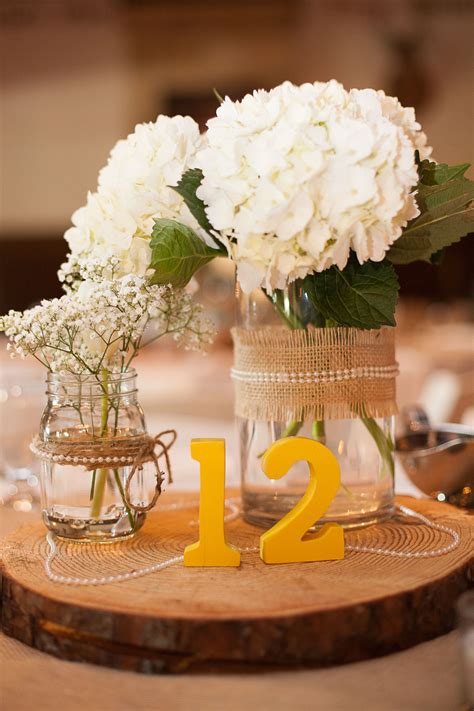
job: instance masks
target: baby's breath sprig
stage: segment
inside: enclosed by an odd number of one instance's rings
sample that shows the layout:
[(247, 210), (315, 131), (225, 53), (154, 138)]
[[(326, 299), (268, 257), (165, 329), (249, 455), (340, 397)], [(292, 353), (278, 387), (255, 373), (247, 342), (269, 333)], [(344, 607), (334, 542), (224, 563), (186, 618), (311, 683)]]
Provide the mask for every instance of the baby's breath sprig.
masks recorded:
[(144, 277), (130, 275), (117, 278), (115, 274), (117, 261), (114, 257), (101, 260), (90, 260), (77, 265), (77, 272), (74, 278), (66, 279), (67, 293), (59, 299), (47, 300), (23, 313), (12, 310), (0, 319), (0, 331), (4, 332), (9, 340), (8, 349), (13, 357), (31, 355), (41, 362), (50, 372), (67, 372), (99, 376), (105, 367), (110, 372), (125, 371), (143, 346), (168, 334), (187, 348), (198, 350), (213, 340), (214, 330), (210, 322), (203, 318), (200, 305), (195, 304), (188, 293), (163, 286), (149, 284)]

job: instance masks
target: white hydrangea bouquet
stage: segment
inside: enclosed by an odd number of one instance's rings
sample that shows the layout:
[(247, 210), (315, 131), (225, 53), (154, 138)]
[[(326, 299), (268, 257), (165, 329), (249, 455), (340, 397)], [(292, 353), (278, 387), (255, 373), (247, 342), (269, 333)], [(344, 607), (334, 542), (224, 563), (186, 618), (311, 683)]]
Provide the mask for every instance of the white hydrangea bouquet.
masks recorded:
[(246, 293), (259, 286), (271, 296), (297, 281), (304, 282), (322, 319), (331, 323), (365, 329), (394, 324), (398, 285), (393, 265), (418, 261), (439, 261), (442, 250), (468, 233), (472, 227), (473, 183), (464, 176), (469, 164), (450, 166), (429, 161), (431, 150), (412, 109), (402, 107), (397, 99), (371, 89), (346, 91), (337, 81), (296, 86), (288, 81), (270, 91), (259, 90), (239, 101), (223, 100), (203, 136), (192, 118), (159, 116), (155, 123), (140, 124), (128, 138), (117, 143), (99, 177), (97, 192), (88, 194), (87, 204), (72, 215), (73, 226), (64, 235), (70, 246), (70, 257), (59, 273), (65, 283), (73, 282), (83, 259), (117, 257), (116, 274), (145, 276), (153, 283), (183, 288), (199, 268), (218, 256), (228, 256), (236, 263), (239, 283)]
[[(259, 90), (235, 102), (226, 97), (219, 107), (193, 159), (194, 168), (187, 171), (175, 185), (201, 229), (191, 225), (188, 214), (184, 220), (162, 218), (154, 221), (150, 266), (155, 270), (154, 281), (182, 286), (202, 264), (224, 253), (236, 262), (239, 282), (246, 293), (259, 286), (271, 295), (297, 280), (305, 280), (320, 316), (334, 324), (369, 329), (394, 324), (398, 285), (393, 265), (419, 261), (438, 261), (442, 250), (467, 234), (473, 226), (474, 184), (464, 176), (469, 164), (450, 166), (429, 161), (430, 149), (412, 108), (403, 108), (397, 99), (371, 89), (346, 91), (338, 82), (296, 85), (286, 82), (270, 91)], [(219, 246), (209, 244), (212, 238)]]

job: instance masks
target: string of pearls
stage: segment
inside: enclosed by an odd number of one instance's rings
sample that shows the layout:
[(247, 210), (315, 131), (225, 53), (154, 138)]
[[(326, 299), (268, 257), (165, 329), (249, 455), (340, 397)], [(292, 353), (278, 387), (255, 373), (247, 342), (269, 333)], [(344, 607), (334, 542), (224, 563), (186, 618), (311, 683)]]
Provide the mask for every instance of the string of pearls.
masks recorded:
[[(45, 571), (47, 578), (53, 582), (67, 585), (94, 586), (123, 582), (145, 576), (183, 562), (183, 555), (173, 557), (161, 562), (122, 574), (100, 577), (89, 578), (69, 577), (53, 573), (52, 564), (58, 552), (54, 533), (48, 532), (47, 539), (49, 550), (45, 562)], [(397, 509), (406, 516), (414, 518), (435, 530), (448, 534), (452, 539), (451, 544), (428, 551), (414, 552), (378, 547), (346, 544), (345, 549), (352, 552), (359, 552), (404, 558), (425, 558), (441, 556), (450, 552), (457, 548), (460, 542), (460, 534), (451, 527), (436, 523), (427, 517), (403, 505), (397, 505)], [(226, 522), (236, 519), (241, 513), (236, 499), (225, 499), (225, 506), (231, 511), (223, 517)], [(193, 507), (196, 503), (188, 503), (184, 504), (174, 503), (169, 505), (160, 507), (160, 511), (167, 511), (180, 510)], [(259, 547), (241, 547), (240, 552), (257, 552)], [(190, 521), (190, 525), (197, 525), (198, 521)]]
[(398, 373), (398, 364), (387, 366), (374, 366), (356, 367), (349, 369), (331, 371), (299, 372), (267, 372), (247, 371), (239, 370), (235, 368), (231, 368), (231, 376), (234, 380), (251, 383), (328, 383), (365, 378), (374, 379), (374, 378), (391, 379), (395, 377)]
[(145, 576), (179, 563), (185, 559), (183, 555), (173, 557), (162, 562), (155, 564), (136, 570), (117, 575), (92, 578), (69, 577), (57, 574), (52, 571), (51, 564), (57, 553), (57, 548), (54, 534), (50, 531), (47, 535), (47, 539), (50, 549), (45, 562), (45, 571), (48, 578), (52, 582), (70, 585), (88, 586), (101, 585), (123, 582)]
[(97, 464), (98, 466), (104, 464), (121, 464), (121, 466), (130, 466), (134, 464), (136, 458), (136, 454), (132, 457), (120, 456), (106, 456), (90, 457), (55, 454), (37, 448), (34, 443), (31, 442), (30, 449), (34, 455), (40, 459), (56, 463), (67, 463), (87, 465), (90, 464)]
[(402, 513), (408, 516), (414, 517), (431, 528), (447, 534), (451, 536), (452, 542), (445, 546), (430, 551), (410, 552), (396, 550), (349, 544), (345, 545), (345, 549), (351, 551), (362, 552), (404, 558), (424, 558), (435, 557), (446, 554), (457, 548), (461, 540), (459, 533), (450, 527), (435, 523), (425, 516), (403, 505), (397, 505), (397, 509)]

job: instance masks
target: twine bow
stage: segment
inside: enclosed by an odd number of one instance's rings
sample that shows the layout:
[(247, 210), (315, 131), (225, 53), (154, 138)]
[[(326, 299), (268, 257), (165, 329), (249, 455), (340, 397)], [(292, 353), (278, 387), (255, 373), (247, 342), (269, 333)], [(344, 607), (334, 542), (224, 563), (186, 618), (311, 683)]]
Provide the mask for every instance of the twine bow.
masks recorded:
[[(166, 473), (169, 483), (173, 482), (169, 454), (169, 450), (176, 440), (177, 434), (175, 430), (171, 429), (160, 432), (155, 438), (146, 434), (128, 437), (124, 436), (107, 439), (90, 440), (82, 438), (43, 442), (39, 436), (34, 437), (30, 445), (30, 449), (36, 456), (45, 461), (71, 466), (82, 466), (91, 471), (100, 468), (111, 468), (131, 466), (132, 468), (125, 482), (124, 493), (127, 505), (136, 512), (146, 512), (154, 506), (161, 493), (161, 488)], [(153, 497), (148, 505), (133, 504), (130, 499), (130, 488), (132, 480), (138, 470), (142, 472), (145, 462), (153, 462), (156, 470), (156, 483)], [(165, 472), (160, 471), (159, 460), (163, 456), (165, 460)], [(167, 435), (171, 435), (171, 440), (167, 445), (162, 438)], [(161, 447), (161, 452), (157, 455), (155, 451), (156, 446)]]
[[(172, 483), (172, 476), (171, 465), (169, 455), (169, 450), (175, 442), (177, 438), (177, 434), (174, 429), (162, 431), (154, 437), (149, 436), (140, 449), (137, 454), (131, 470), (126, 480), (124, 490), (125, 498), (128, 506), (136, 512), (145, 512), (151, 510), (155, 505), (162, 491), (162, 484), (165, 478), (165, 473), (160, 470), (159, 463), (159, 458), (164, 457), (166, 473), (169, 483)], [(137, 471), (142, 471), (144, 463), (153, 461), (156, 471), (156, 481), (154, 494), (148, 505), (135, 504), (131, 501), (130, 494), (130, 488), (132, 480)], [(170, 434), (172, 438), (169, 444), (164, 443), (161, 438)], [(157, 446), (161, 446), (161, 453), (156, 454), (155, 449)]]

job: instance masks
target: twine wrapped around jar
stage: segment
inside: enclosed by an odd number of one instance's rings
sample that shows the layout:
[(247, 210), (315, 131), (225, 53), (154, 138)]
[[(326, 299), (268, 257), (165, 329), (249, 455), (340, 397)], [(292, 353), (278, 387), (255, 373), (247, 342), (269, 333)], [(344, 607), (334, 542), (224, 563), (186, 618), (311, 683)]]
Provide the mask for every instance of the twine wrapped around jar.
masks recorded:
[[(169, 450), (176, 440), (177, 434), (175, 430), (166, 430), (153, 437), (147, 434), (132, 436), (119, 436), (91, 439), (87, 437), (80, 437), (44, 442), (37, 435), (31, 442), (30, 449), (39, 459), (60, 464), (72, 466), (81, 466), (90, 471), (100, 468), (113, 468), (131, 466), (132, 468), (126, 480), (124, 489), (127, 503), (134, 511), (143, 512), (150, 510), (156, 503), (161, 493), (161, 488), (164, 477), (164, 473), (160, 471), (159, 459), (164, 456), (166, 473), (171, 484), (172, 478)], [(132, 480), (136, 472), (142, 469), (146, 462), (153, 462), (156, 470), (156, 482), (154, 496), (148, 505), (138, 505), (130, 501), (130, 488)], [(166, 435), (171, 435), (172, 439), (169, 444), (165, 444), (162, 439)], [(161, 452), (157, 455), (155, 451), (156, 446), (161, 447)]]
[(268, 327), (254, 330), (234, 328), (232, 332), (234, 343), (234, 366), (230, 372), (235, 384), (237, 416), (253, 420), (267, 421), (302, 420), (311, 417), (318, 420), (349, 419), (360, 417), (384, 417), (396, 414), (395, 388), (398, 365), (395, 359), (394, 329), (386, 328), (365, 331), (352, 328), (314, 328), (289, 330), (283, 327)]

